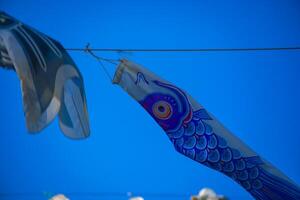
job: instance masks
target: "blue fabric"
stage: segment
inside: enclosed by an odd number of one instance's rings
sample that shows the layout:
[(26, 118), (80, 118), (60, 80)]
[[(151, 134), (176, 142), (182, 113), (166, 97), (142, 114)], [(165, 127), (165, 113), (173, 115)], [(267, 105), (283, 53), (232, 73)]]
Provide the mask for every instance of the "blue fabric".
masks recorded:
[(49, 124), (58, 114), (60, 121), (60, 127), (64, 134), (69, 137), (75, 139), (85, 138), (90, 134), (88, 115), (86, 105), (85, 93), (83, 83), (83, 79), (75, 64), (61, 44), (42, 33), (24, 24), (3, 12), (0, 12), (0, 65), (10, 68), (12, 68), (16, 71), (21, 82), (23, 101), (27, 127), (30, 132), (39, 132)]

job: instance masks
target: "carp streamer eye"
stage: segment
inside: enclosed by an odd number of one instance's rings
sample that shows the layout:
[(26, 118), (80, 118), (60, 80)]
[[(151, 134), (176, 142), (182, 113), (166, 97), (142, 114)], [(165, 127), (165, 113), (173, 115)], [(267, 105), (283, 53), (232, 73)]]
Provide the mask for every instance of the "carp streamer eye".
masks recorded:
[(6, 19), (1, 16), (0, 17), (0, 23), (5, 23), (6, 21)]
[(11, 20), (6, 16), (0, 13), (0, 25), (8, 25), (12, 23), (12, 20)]
[(164, 120), (168, 119), (171, 116), (172, 112), (172, 108), (170, 104), (168, 102), (164, 101), (160, 101), (156, 103), (153, 106), (152, 110), (154, 115), (158, 118)]

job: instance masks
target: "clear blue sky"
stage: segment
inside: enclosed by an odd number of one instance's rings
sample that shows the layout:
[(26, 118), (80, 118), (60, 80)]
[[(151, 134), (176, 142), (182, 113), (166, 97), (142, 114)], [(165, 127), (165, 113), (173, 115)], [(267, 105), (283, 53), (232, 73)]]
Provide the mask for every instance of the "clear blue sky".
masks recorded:
[[(111, 85), (95, 61), (84, 53), (74, 52), (70, 53), (84, 76), (91, 127), (91, 137), (83, 141), (72, 141), (63, 136), (59, 130), (57, 120), (41, 133), (36, 135), (28, 134), (25, 125), (19, 81), (14, 72), (0, 69), (0, 192), (30, 192), (41, 193), (42, 191), (67, 193), (72, 192), (124, 192), (131, 191), (135, 194), (152, 193), (178, 193), (187, 194), (196, 193), (201, 187), (210, 187), (232, 199), (253, 199), (241, 187), (225, 176), (176, 153), (164, 132), (139, 105), (117, 86)], [(205, 0), (133, 1), (75, 1), (1, 0), (0, 6), (2, 10), (58, 40), (66, 47), (82, 47), (89, 41), (93, 47), (114, 48), (203, 48), (226, 47), (272, 47), (300, 45), (300, 0), (221, 0), (209, 1)], [(256, 151), (283, 171), (296, 182), (300, 184), (300, 136), (299, 132), (300, 94), (300, 52), (296, 51), (282, 52), (212, 53), (139, 53), (129, 54), (101, 53), (103, 57), (116, 58), (124, 56), (143, 65), (187, 91), (238, 136)], [(88, 197), (73, 197), (72, 200), (89, 200)], [(114, 66), (110, 67), (110, 74), (114, 73)], [(146, 196), (146, 200), (163, 198), (151, 198)]]

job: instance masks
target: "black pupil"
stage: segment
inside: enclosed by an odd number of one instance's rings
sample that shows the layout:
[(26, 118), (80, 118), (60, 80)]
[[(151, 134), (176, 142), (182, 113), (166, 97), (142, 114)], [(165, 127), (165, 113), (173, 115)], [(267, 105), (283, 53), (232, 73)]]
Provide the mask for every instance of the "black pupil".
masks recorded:
[(162, 106), (159, 106), (158, 109), (160, 112), (164, 112), (165, 110), (166, 109)]

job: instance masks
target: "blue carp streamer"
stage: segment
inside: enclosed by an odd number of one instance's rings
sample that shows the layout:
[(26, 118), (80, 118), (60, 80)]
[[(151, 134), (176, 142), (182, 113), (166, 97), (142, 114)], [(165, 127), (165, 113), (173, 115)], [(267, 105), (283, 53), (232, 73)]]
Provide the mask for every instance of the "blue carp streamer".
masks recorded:
[(189, 95), (177, 87), (163, 80), (147, 70), (136, 64), (129, 61), (123, 60), (119, 66), (114, 78), (114, 83), (118, 84), (143, 106), (148, 113), (150, 114), (166, 133), (178, 152), (198, 162), (227, 175), (243, 187), (255, 198), (261, 200), (293, 200), (300, 199), (300, 188), (290, 180), (277, 169), (254, 152), (226, 129), (210, 114), (200, 105), (193, 100)]
[(64, 49), (62, 45), (56, 41), (42, 33), (24, 24), (3, 12), (0, 12), (0, 66), (15, 70), (21, 82), (22, 95), (27, 127), (30, 132), (39, 132), (49, 124), (58, 114), (60, 121), (60, 127), (64, 134), (69, 137), (75, 139), (86, 138), (90, 134), (88, 115), (87, 111), (85, 93), (83, 83), (83, 79), (80, 73), (72, 59)]

